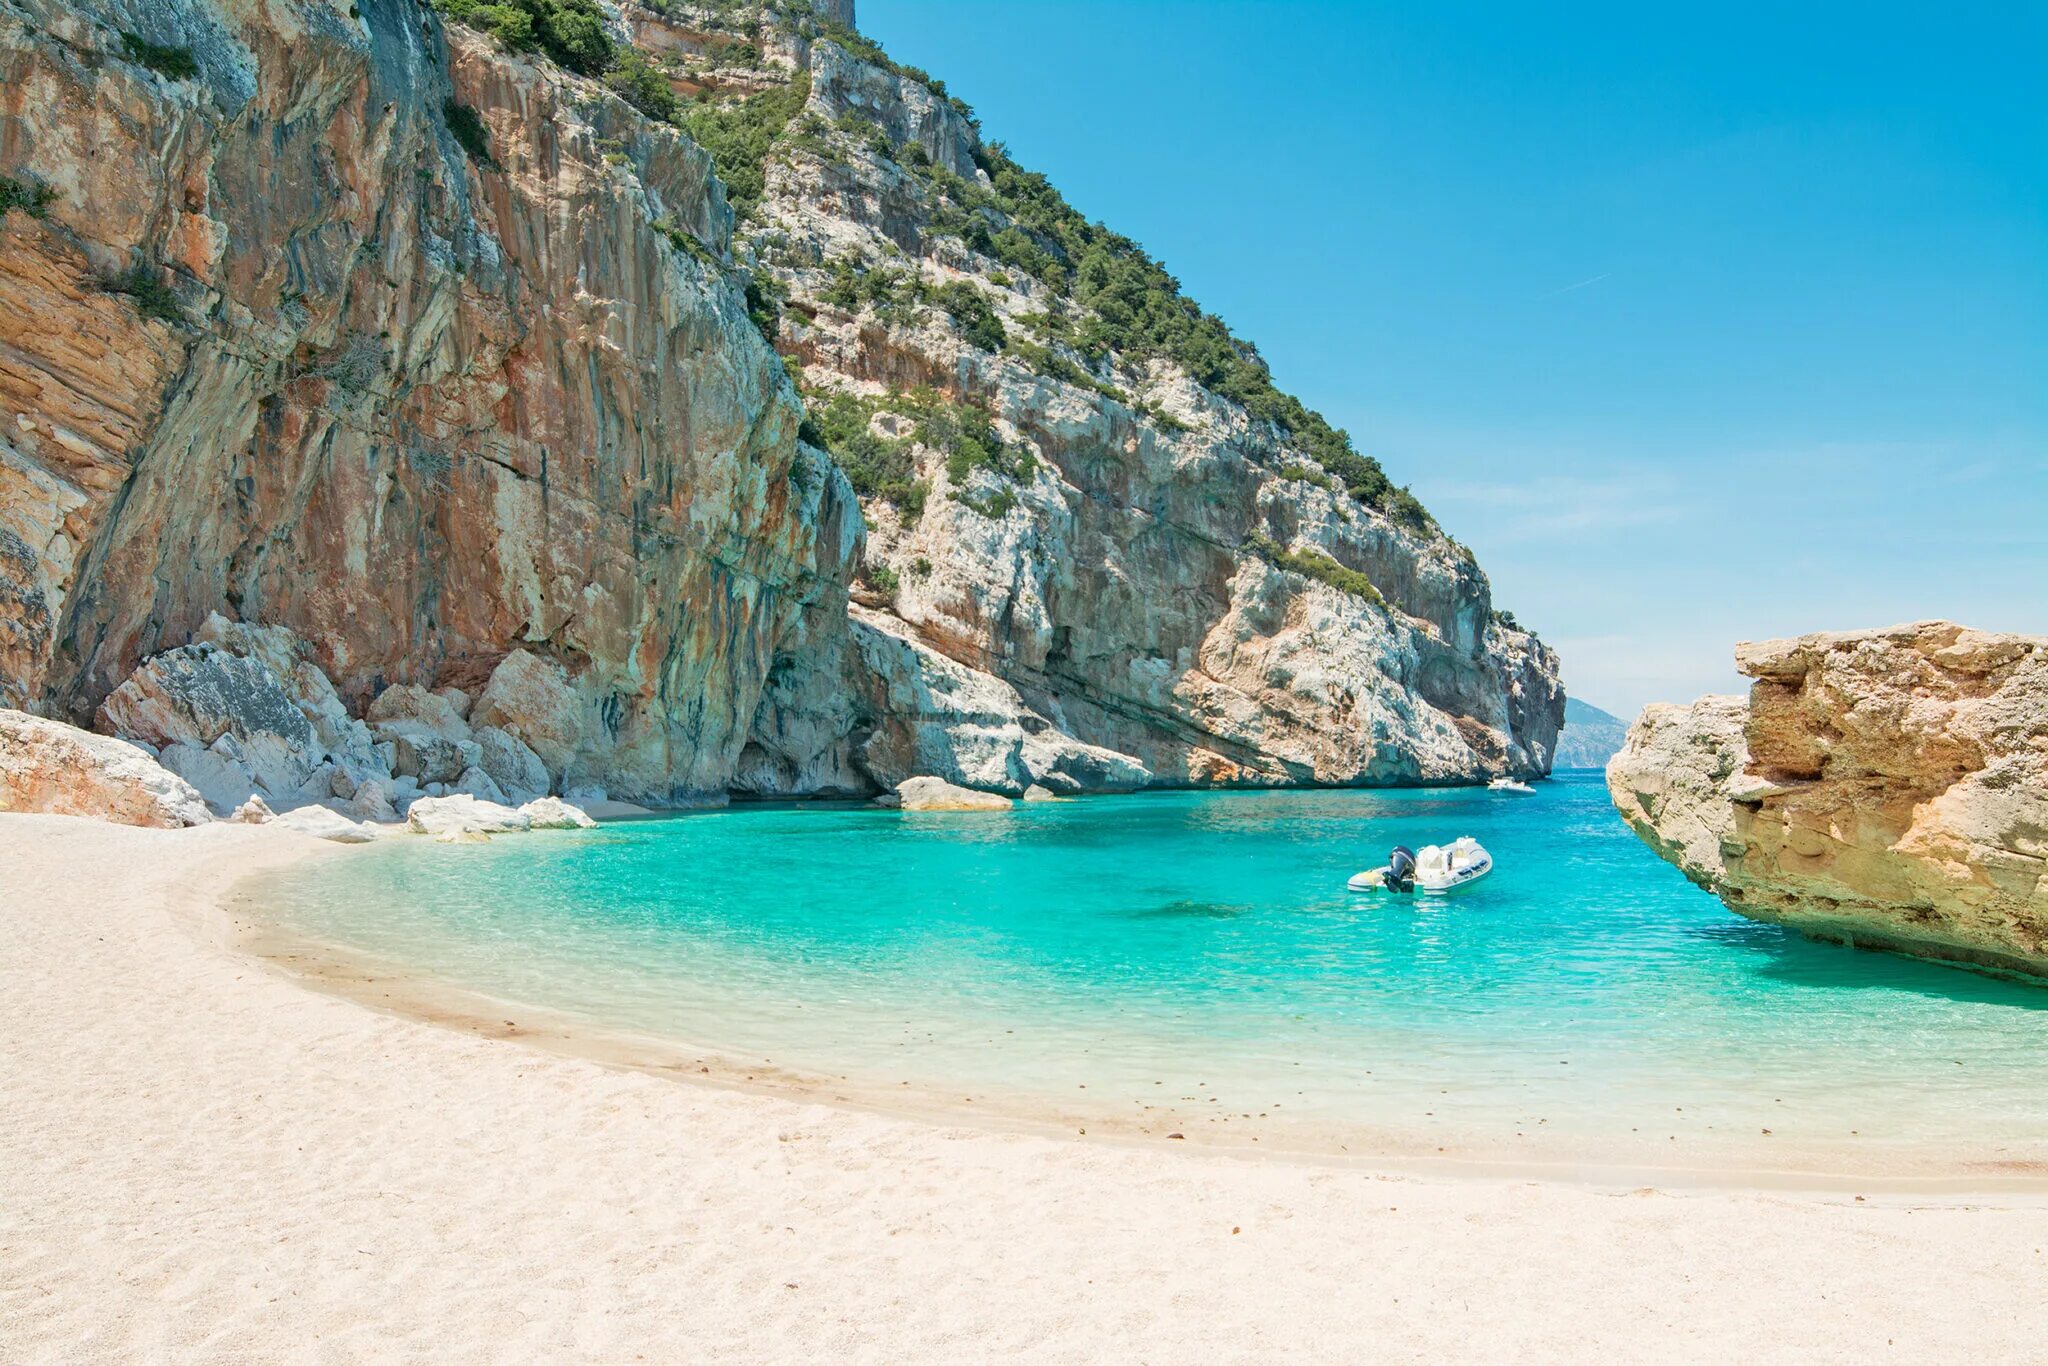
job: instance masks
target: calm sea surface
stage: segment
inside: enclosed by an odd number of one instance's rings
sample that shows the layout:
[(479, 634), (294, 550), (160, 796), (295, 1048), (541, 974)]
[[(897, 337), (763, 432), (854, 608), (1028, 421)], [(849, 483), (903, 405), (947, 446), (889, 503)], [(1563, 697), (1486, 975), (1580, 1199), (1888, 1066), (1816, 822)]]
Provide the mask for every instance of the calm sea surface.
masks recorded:
[[(1327, 1144), (1366, 1131), (1416, 1148), (1588, 1143), (1653, 1154), (1655, 1144), (1968, 1146), (2016, 1155), (2048, 1154), (2048, 989), (1822, 944), (1735, 917), (1644, 848), (1613, 814), (1597, 774), (1566, 774), (1523, 799), (1484, 791), (1162, 794), (1019, 806), (1010, 814), (909, 815), (861, 808), (749, 807), (459, 846), (404, 840), (293, 870), (251, 891), (290, 931), (487, 995), (884, 1097), (930, 1098), (1199, 1137)], [(1353, 895), (1344, 880), (1400, 842), (1417, 847), (1469, 833), (1497, 858), (1490, 878), (1450, 898)]]

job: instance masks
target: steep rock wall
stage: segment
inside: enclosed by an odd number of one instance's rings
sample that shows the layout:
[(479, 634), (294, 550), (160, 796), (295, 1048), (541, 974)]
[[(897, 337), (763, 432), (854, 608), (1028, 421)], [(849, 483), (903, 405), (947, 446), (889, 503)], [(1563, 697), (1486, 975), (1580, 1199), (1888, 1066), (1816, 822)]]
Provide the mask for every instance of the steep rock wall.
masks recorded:
[[(732, 217), (705, 154), (672, 128), (650, 122), (613, 96), (397, 0), (366, 0), (357, 13), (315, 0), (147, 6), (14, 0), (0, 14), (0, 171), (55, 191), (41, 218), (17, 210), (0, 222), (0, 700), (82, 720), (145, 657), (188, 640), (211, 610), (298, 630), (355, 706), (393, 682), (477, 686), (515, 645), (550, 655), (568, 670), (591, 717), (581, 774), (621, 794), (659, 799), (724, 789), (776, 654), (807, 603), (834, 599), (819, 547), (845, 555), (847, 494), (833, 469), (796, 443), (800, 406), (724, 265)], [(123, 57), (121, 30), (192, 49), (200, 75), (176, 80)], [(134, 269), (166, 293), (156, 317), (106, 283)], [(446, 112), (460, 105), (481, 116), (488, 161), (464, 152)]]

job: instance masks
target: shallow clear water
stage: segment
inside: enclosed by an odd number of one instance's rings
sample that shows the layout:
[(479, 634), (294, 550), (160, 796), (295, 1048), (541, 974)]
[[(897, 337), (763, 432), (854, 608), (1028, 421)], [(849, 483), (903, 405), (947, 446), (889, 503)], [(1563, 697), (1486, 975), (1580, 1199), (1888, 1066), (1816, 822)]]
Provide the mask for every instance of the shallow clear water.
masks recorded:
[[(910, 814), (823, 807), (750, 807), (468, 845), (399, 841), (274, 877), (254, 894), (294, 931), (491, 995), (881, 1093), (945, 1099), (1277, 1142), (1357, 1131), (1471, 1149), (1536, 1140), (1631, 1146), (1733, 1142), (1963, 1145), (2039, 1156), (2048, 1139), (2048, 990), (1807, 940), (1735, 917), (1644, 848), (1612, 812), (1597, 773), (1542, 783), (1535, 798), (1457, 791), (1163, 794), (1020, 806), (1012, 814)], [(1398, 842), (1414, 846), (1476, 835), (1498, 861), (1489, 879), (1450, 898), (1353, 895), (1343, 882)]]

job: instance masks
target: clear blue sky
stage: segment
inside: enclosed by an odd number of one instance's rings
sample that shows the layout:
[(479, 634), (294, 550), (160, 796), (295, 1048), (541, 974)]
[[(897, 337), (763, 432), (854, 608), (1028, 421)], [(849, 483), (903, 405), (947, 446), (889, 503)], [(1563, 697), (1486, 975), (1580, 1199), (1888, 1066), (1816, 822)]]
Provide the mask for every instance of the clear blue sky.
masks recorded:
[(2048, 630), (2048, 4), (1731, 6), (1204, 3), (1199, 0), (859, 0), (861, 26), (901, 60), (926, 67), (979, 110), (986, 134), (1056, 181), (1076, 207), (1141, 241), (1206, 305), (1259, 345), (1280, 379), (1408, 483), (1490, 571), (1498, 600), (1560, 649), (1570, 691), (1612, 711), (1737, 686), (1729, 655), (1735, 640), (1943, 615), (1992, 629)]

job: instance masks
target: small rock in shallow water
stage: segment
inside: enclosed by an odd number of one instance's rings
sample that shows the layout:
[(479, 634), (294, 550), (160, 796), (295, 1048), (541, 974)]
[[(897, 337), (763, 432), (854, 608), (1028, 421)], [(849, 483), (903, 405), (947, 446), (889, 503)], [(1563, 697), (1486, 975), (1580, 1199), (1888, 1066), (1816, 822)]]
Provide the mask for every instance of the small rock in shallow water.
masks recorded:
[(527, 817), (533, 829), (593, 828), (598, 823), (580, 808), (556, 797), (543, 797), (527, 803), (518, 809), (520, 814)]
[(1009, 797), (958, 786), (935, 777), (915, 777), (898, 784), (897, 793), (904, 811), (997, 811), (1010, 809), (1013, 803)]

